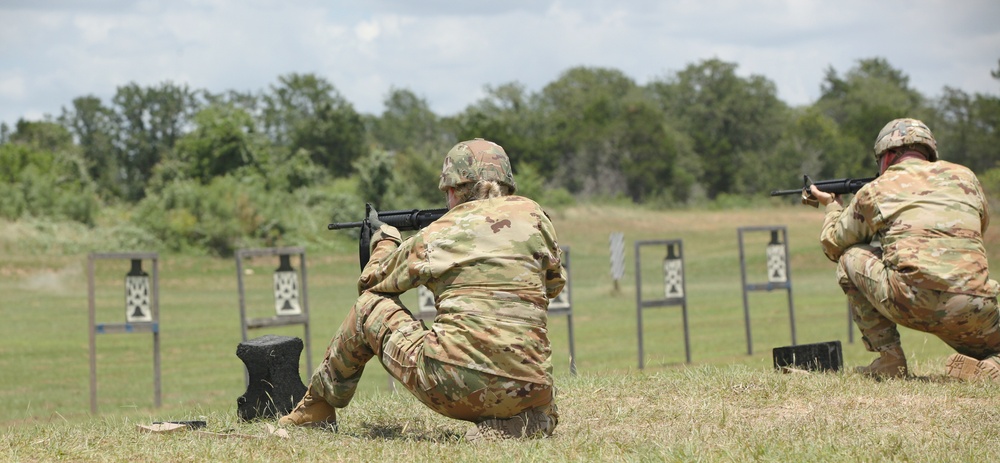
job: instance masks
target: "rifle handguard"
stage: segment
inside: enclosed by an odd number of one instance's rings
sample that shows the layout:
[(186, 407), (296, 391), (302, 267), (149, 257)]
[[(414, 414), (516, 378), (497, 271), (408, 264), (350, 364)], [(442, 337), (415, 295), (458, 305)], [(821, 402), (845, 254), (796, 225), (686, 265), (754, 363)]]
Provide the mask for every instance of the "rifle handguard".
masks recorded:
[[(412, 231), (424, 228), (445, 214), (448, 210), (447, 208), (423, 210), (414, 209), (408, 210), (383, 211), (378, 212), (378, 219), (387, 225), (393, 226), (401, 231)], [(370, 241), (374, 230), (367, 218), (371, 212), (371, 204), (367, 202), (365, 215), (366, 219), (357, 222), (335, 223), (328, 224), (328, 230), (334, 230), (352, 228), (360, 228), (359, 245), (359, 259), (361, 270), (365, 267), (370, 259)]]
[(810, 185), (815, 185), (820, 191), (836, 195), (853, 194), (860, 190), (866, 184), (874, 180), (876, 177), (863, 178), (859, 179), (844, 178), (842, 179), (824, 180), (812, 182), (808, 175), (803, 175), (803, 188), (797, 189), (777, 190), (771, 191), (770, 196), (782, 196), (803, 194), (803, 191), (808, 189)]

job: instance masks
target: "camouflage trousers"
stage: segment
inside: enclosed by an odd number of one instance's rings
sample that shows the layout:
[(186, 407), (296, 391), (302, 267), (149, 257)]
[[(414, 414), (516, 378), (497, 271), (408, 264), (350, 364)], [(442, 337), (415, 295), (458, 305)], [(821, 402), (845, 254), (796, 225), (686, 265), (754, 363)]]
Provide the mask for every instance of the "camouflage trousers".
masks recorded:
[(421, 321), (415, 319), (397, 297), (365, 292), (359, 298), (329, 345), (324, 360), (313, 373), (310, 384), (313, 393), (322, 397), (334, 407), (343, 408), (351, 401), (367, 362), (374, 357), (378, 358), (388, 373), (399, 382), (420, 401), (443, 416), (477, 423), (492, 418), (508, 418), (530, 408), (540, 407), (555, 418), (553, 386), (511, 379), (453, 365), (425, 356), (423, 347), (426, 337), (436, 335), (426, 329)]
[(856, 245), (846, 250), (840, 258), (837, 272), (839, 284), (847, 296), (854, 320), (862, 333), (865, 346), (869, 351), (880, 352), (899, 345), (900, 341), (897, 325), (936, 335), (959, 353), (981, 360), (1000, 353), (1000, 317), (996, 297), (984, 297), (922, 289), (906, 283), (898, 273), (882, 264), (882, 249), (865, 245)]

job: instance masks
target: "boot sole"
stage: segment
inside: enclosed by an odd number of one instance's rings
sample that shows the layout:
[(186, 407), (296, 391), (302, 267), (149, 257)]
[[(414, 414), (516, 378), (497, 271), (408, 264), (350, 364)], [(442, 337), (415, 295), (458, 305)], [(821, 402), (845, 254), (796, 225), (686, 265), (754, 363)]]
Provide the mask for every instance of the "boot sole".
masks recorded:
[(981, 361), (971, 357), (960, 354), (953, 354), (946, 360), (946, 372), (948, 376), (968, 381), (975, 380), (987, 380), (995, 382), (1000, 382), (1000, 366), (991, 361)]

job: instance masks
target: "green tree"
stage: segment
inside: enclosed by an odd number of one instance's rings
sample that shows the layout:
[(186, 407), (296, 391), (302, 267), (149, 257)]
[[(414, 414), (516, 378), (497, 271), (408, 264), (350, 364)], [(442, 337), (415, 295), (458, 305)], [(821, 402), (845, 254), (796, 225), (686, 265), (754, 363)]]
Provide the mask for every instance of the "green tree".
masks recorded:
[[(365, 198), (378, 198), (378, 208), (406, 208), (440, 206), (442, 197), (436, 187), (444, 153), (455, 143), (454, 136), (445, 128), (449, 125), (432, 112), (427, 102), (409, 90), (392, 88), (384, 101), (384, 109), (380, 116), (371, 120), (369, 126), (376, 145), (380, 147), (354, 163), (359, 175), (359, 194)], [(380, 178), (373, 178), (374, 172), (379, 172)]]
[(125, 181), (124, 189), (126, 198), (135, 202), (145, 196), (145, 187), (151, 176), (154, 168), (173, 147), (201, 106), (198, 92), (190, 90), (186, 85), (177, 85), (167, 82), (155, 87), (143, 88), (134, 83), (118, 88), (113, 100), (117, 120), (119, 125), (117, 142), (120, 162), (123, 167)]
[[(288, 233), (296, 228), (301, 221), (293, 218), (300, 208), (314, 212), (311, 199), (300, 203), (292, 193), (268, 191), (259, 183), (245, 181), (232, 175), (214, 177), (207, 185), (195, 179), (181, 179), (170, 182), (158, 191), (153, 191), (135, 206), (135, 213), (132, 218), (135, 224), (147, 229), (170, 249), (178, 251), (204, 251), (221, 256), (231, 256), (236, 248), (251, 246), (274, 246), (282, 244)], [(318, 220), (313, 220), (310, 226), (319, 229)], [(287, 207), (291, 202), (301, 207)]]
[(776, 157), (771, 165), (773, 170), (758, 172), (761, 176), (771, 183), (770, 187), (760, 191), (790, 188), (801, 185), (803, 174), (808, 174), (815, 180), (839, 178), (857, 178), (873, 176), (876, 172), (869, 150), (857, 140), (843, 135), (835, 122), (816, 108), (810, 107), (799, 111), (787, 128), (780, 142), (774, 151)]
[(664, 192), (673, 182), (673, 167), (676, 156), (676, 149), (660, 111), (648, 101), (642, 89), (631, 79), (614, 69), (578, 67), (564, 72), (560, 78), (543, 88), (538, 98), (538, 120), (544, 121), (542, 143), (555, 157), (549, 175), (554, 185), (564, 187), (576, 195), (627, 195), (636, 201)]
[(925, 121), (931, 129), (939, 146), (939, 151), (943, 158), (947, 155), (947, 160), (955, 162), (972, 167), (970, 160), (970, 153), (978, 129), (973, 122), (976, 117), (975, 112), (975, 98), (967, 93), (959, 89), (945, 86), (942, 94), (936, 101), (934, 117)]
[(930, 111), (923, 105), (924, 97), (909, 86), (909, 77), (899, 70), (894, 68), (884, 58), (872, 58), (861, 60), (842, 77), (831, 67), (826, 72), (825, 80), (821, 86), (821, 95), (815, 106), (839, 125), (841, 133), (856, 140), (870, 149), (880, 129), (891, 120), (903, 117), (913, 117), (923, 119), (930, 115)]
[(411, 208), (444, 207), (444, 195), (438, 188), (439, 178), (446, 149), (450, 149), (450, 142), (446, 145), (429, 145), (425, 148), (411, 149), (396, 154), (393, 175), (394, 181), (391, 188), (392, 196), (401, 200), (400, 204), (392, 206), (396, 208)]
[(394, 154), (384, 150), (372, 150), (368, 155), (356, 161), (354, 166), (358, 176), (358, 196), (378, 209), (386, 210), (393, 209), (393, 205), (396, 199), (390, 196), (390, 191), (394, 181)]
[(259, 127), (257, 131), (263, 133), (263, 119), (262, 96), (251, 92), (243, 92), (232, 90), (217, 94), (206, 92), (204, 93), (205, 105), (223, 105), (244, 111), (252, 116)]
[(72, 135), (62, 126), (53, 122), (31, 122), (19, 120), (8, 142), (0, 145), (0, 204), (0, 215), (10, 219), (15, 219), (25, 216), (63, 218), (93, 225), (99, 205), (95, 187), (88, 175), (78, 148), (72, 142)]
[(94, 96), (84, 96), (73, 100), (71, 108), (63, 108), (59, 121), (64, 126), (73, 134), (81, 150), (88, 174), (95, 181), (102, 196), (106, 199), (121, 197), (123, 193), (122, 159), (118, 158), (115, 142), (119, 125), (115, 112), (110, 108), (103, 105), (100, 99)]
[(977, 174), (982, 184), (984, 191), (987, 196), (991, 215), (994, 215), (1000, 212), (1000, 167), (995, 167)]
[(71, 148), (73, 144), (72, 134), (63, 127), (55, 123), (46, 121), (38, 122), (26, 121), (22, 119), (17, 122), (15, 132), (10, 135), (10, 143), (15, 143), (29, 146), (35, 149), (39, 150), (52, 152)]
[(746, 193), (759, 191), (761, 178), (750, 172), (767, 163), (774, 146), (780, 138), (789, 115), (788, 107), (777, 98), (775, 84), (758, 74), (743, 79), (736, 74), (736, 64), (711, 59), (689, 66), (672, 77), (651, 82), (646, 89), (666, 116), (667, 122), (688, 137), (693, 151), (699, 158), (698, 162), (685, 161), (701, 169), (699, 181), (706, 189), (707, 194), (711, 199), (722, 193)]
[(515, 174), (529, 164), (548, 177), (552, 176), (559, 159), (554, 150), (550, 149), (552, 140), (546, 133), (546, 125), (539, 107), (539, 97), (528, 93), (522, 83), (511, 82), (497, 86), (485, 86), (486, 96), (471, 105), (451, 120), (457, 139), (465, 140), (475, 138), (484, 138), (502, 145), (511, 159)]
[(419, 97), (411, 91), (403, 89), (392, 88), (384, 101), (384, 109), (380, 117), (376, 120), (372, 131), (375, 139), (386, 149), (393, 151), (404, 151), (409, 149), (443, 145), (450, 141), (443, 132), (437, 115), (433, 113), (425, 99)]
[(301, 149), (293, 153), (289, 153), (285, 150), (272, 148), (267, 150), (267, 155), (264, 162), (260, 167), (260, 173), (264, 179), (268, 190), (288, 192), (321, 184), (331, 177), (329, 172), (314, 162), (306, 151)]
[(226, 104), (211, 104), (193, 117), (195, 129), (180, 139), (175, 146), (175, 156), (187, 165), (189, 175), (205, 184), (209, 183), (212, 178), (234, 172), (242, 167), (259, 165), (259, 158), (262, 154), (259, 149), (261, 142), (255, 131), (255, 123), (251, 116), (245, 111)]
[(656, 195), (665, 195), (671, 200), (686, 201), (691, 182), (681, 181), (674, 173), (678, 156), (676, 144), (664, 123), (662, 113), (652, 104), (636, 100), (623, 115), (621, 141), (618, 154), (621, 170), (626, 180), (626, 192), (634, 202), (642, 202)]
[(279, 85), (271, 87), (270, 92), (263, 96), (264, 105), (263, 114), (265, 131), (274, 143), (292, 153), (304, 150), (313, 162), (323, 167), (336, 177), (345, 177), (352, 173), (352, 163), (368, 152), (365, 143), (365, 128), (361, 117), (349, 102), (342, 97), (332, 84), (314, 74), (291, 74), (279, 78)]
[(1000, 98), (994, 95), (980, 94), (971, 95), (956, 88), (945, 87), (943, 95), (935, 102), (936, 116), (926, 121), (934, 134), (942, 159), (962, 164), (977, 172), (982, 172), (998, 166), (997, 148), (1000, 144)]

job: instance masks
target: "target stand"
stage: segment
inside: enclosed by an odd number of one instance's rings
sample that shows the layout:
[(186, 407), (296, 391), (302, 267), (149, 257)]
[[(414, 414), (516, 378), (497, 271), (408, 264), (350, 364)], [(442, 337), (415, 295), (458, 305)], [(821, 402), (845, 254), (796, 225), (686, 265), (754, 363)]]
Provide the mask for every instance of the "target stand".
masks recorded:
[[(249, 330), (276, 326), (303, 325), (307, 370), (311, 375), (312, 369), (308, 303), (307, 272), (304, 247), (285, 247), (280, 248), (242, 249), (236, 251), (236, 267), (238, 284), (242, 340), (247, 343)], [(262, 318), (248, 318), (245, 283), (244, 260), (255, 257), (273, 257), (278, 256), (279, 265), (274, 274), (273, 279), (275, 316)], [(294, 254), (299, 257), (299, 270), (291, 266), (291, 258)]]
[[(681, 239), (675, 240), (639, 241), (634, 243), (636, 283), (636, 302), (637, 316), (639, 369), (644, 369), (643, 309), (649, 308), (681, 305), (684, 336), (685, 356), (686, 363), (691, 364), (690, 341), (684, 276), (683, 251), (683, 244)], [(664, 280), (664, 298), (646, 300), (643, 298), (642, 283), (641, 248), (645, 246), (666, 246), (666, 255), (663, 262)]]
[[(793, 301), (787, 241), (787, 228), (783, 226), (764, 226), (762, 227), (739, 227), (738, 232), (739, 250), (746, 336), (747, 342), (747, 355), (752, 355), (753, 352), (748, 292), (753, 291), (772, 291), (778, 289), (787, 290), (788, 310), (789, 314), (792, 346), (796, 345), (796, 333)], [(770, 240), (766, 246), (765, 252), (767, 260), (767, 283), (748, 283), (744, 243), (744, 236), (745, 232), (770, 232)]]
[[(96, 345), (96, 335), (101, 334), (124, 333), (152, 333), (153, 339), (154, 389), (154, 399), (155, 407), (159, 408), (162, 403), (159, 330), (158, 253), (93, 253), (88, 256), (88, 303), (90, 374), (90, 404), (92, 413), (97, 414)], [(96, 293), (95, 274), (96, 260), (131, 260), (131, 269), (125, 276), (125, 323), (96, 323)], [(152, 276), (142, 269), (142, 260), (150, 260), (152, 264)]]

